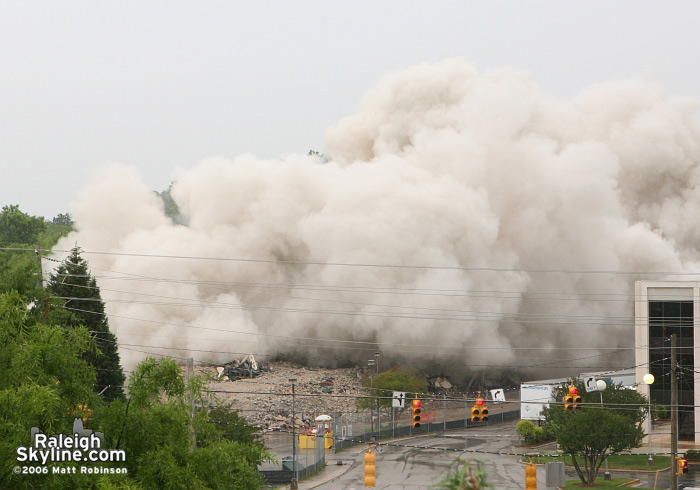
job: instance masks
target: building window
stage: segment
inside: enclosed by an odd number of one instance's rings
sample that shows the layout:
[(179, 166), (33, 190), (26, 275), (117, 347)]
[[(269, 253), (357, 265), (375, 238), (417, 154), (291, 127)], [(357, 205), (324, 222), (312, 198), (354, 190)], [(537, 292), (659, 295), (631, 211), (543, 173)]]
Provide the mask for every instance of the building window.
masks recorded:
[(651, 401), (654, 406), (670, 406), (671, 382), (670, 376), (671, 368), (670, 359), (671, 355), (670, 340), (671, 335), (676, 334), (677, 338), (678, 387), (679, 421), (679, 439), (694, 440), (694, 394), (693, 390), (694, 370), (694, 356), (693, 301), (649, 301), (649, 371), (655, 376), (655, 382), (651, 386)]

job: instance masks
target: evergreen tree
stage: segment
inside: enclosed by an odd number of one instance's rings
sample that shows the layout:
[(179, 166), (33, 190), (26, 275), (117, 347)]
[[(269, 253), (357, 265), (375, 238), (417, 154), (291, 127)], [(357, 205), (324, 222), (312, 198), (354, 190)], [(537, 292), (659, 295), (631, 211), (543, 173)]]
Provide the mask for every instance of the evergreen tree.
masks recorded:
[(125, 378), (121, 365), (115, 337), (110, 331), (103, 301), (95, 279), (89, 272), (88, 264), (80, 255), (80, 247), (74, 247), (69, 255), (50, 277), (48, 289), (54, 296), (64, 299), (66, 308), (70, 313), (68, 323), (72, 326), (82, 325), (86, 327), (96, 342), (98, 350), (94, 352), (88, 352), (83, 355), (85, 360), (95, 367), (97, 374), (96, 391), (101, 392), (108, 402), (116, 398), (124, 398), (123, 389)]

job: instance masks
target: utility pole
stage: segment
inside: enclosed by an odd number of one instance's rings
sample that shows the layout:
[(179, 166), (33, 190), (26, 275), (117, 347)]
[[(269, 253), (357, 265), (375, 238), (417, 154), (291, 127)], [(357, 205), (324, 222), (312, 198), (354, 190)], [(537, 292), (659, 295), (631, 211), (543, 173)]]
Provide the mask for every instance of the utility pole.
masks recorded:
[(36, 260), (37, 260), (39, 270), (38, 273), (37, 280), (38, 286), (41, 290), (43, 287), (43, 275), (41, 257), (41, 250), (40, 245), (38, 242), (35, 247)]
[(671, 337), (671, 451), (672, 455), (671, 468), (671, 490), (677, 490), (678, 486), (678, 477), (676, 468), (678, 451), (678, 429), (677, 424), (678, 418), (677, 409), (678, 411), (677, 388), (676, 355), (676, 344), (677, 338), (676, 334), (672, 334)]
[(292, 441), (293, 445), (292, 466), (292, 479), (290, 485), (290, 489), (294, 490), (298, 489), (297, 467), (296, 458), (296, 425), (295, 402), (295, 384), (298, 380), (295, 378), (289, 378), (292, 388)]
[[(190, 427), (192, 442), (193, 447), (196, 448), (196, 434), (194, 426), (195, 400), (194, 393), (189, 393), (190, 403)], [(194, 375), (194, 365), (193, 358), (187, 358), (186, 368), (187, 376), (187, 381), (191, 380)]]

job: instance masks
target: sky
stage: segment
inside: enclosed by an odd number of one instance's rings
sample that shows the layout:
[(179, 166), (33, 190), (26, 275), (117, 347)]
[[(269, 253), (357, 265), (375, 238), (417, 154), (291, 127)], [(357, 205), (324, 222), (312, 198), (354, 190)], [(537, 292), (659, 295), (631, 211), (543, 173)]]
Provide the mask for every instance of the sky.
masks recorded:
[(363, 96), (384, 76), (416, 65), (458, 58), (473, 64), (480, 72), (508, 66), (528, 73), (544, 94), (567, 100), (588, 87), (614, 79), (635, 78), (657, 82), (671, 95), (688, 96), (700, 101), (700, 71), (698, 67), (700, 2), (692, 1), (590, 1), (567, 2), (551, 1), (429, 2), (407, 1), (359, 2), (315, 1), (200, 2), (170, 0), (166, 2), (0, 1), (0, 135), (0, 205), (18, 204), (24, 212), (49, 218), (68, 211), (91, 174), (107, 163), (134, 165), (151, 190), (163, 190), (183, 172), (210, 156), (233, 158), (248, 152), (263, 160), (316, 150), (323, 151), (326, 131), (360, 109)]

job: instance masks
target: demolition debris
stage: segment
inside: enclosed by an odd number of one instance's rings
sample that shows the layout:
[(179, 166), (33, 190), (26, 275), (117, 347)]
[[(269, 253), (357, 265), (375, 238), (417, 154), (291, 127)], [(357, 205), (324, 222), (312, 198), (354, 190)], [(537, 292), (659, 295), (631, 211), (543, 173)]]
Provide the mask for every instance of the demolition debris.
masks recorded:
[[(222, 404), (229, 405), (250, 423), (269, 431), (290, 429), (293, 425), (299, 428), (312, 426), (315, 416), (337, 412), (347, 413), (356, 411), (355, 398), (366, 394), (362, 381), (362, 368), (341, 368), (337, 369), (308, 367), (304, 367), (286, 362), (272, 362), (261, 365), (250, 355), (242, 359), (217, 366), (195, 368), (198, 373), (207, 376), (210, 380), (208, 385)], [(292, 400), (290, 378), (296, 378), (294, 406), (297, 417), (292, 421)]]
[(263, 367), (257, 363), (252, 353), (250, 354), (240, 361), (235, 360), (229, 363), (223, 365), (217, 366), (218, 379), (226, 377), (231, 381), (235, 381), (244, 378), (254, 378), (259, 376), (263, 372), (269, 371), (264, 367)]

